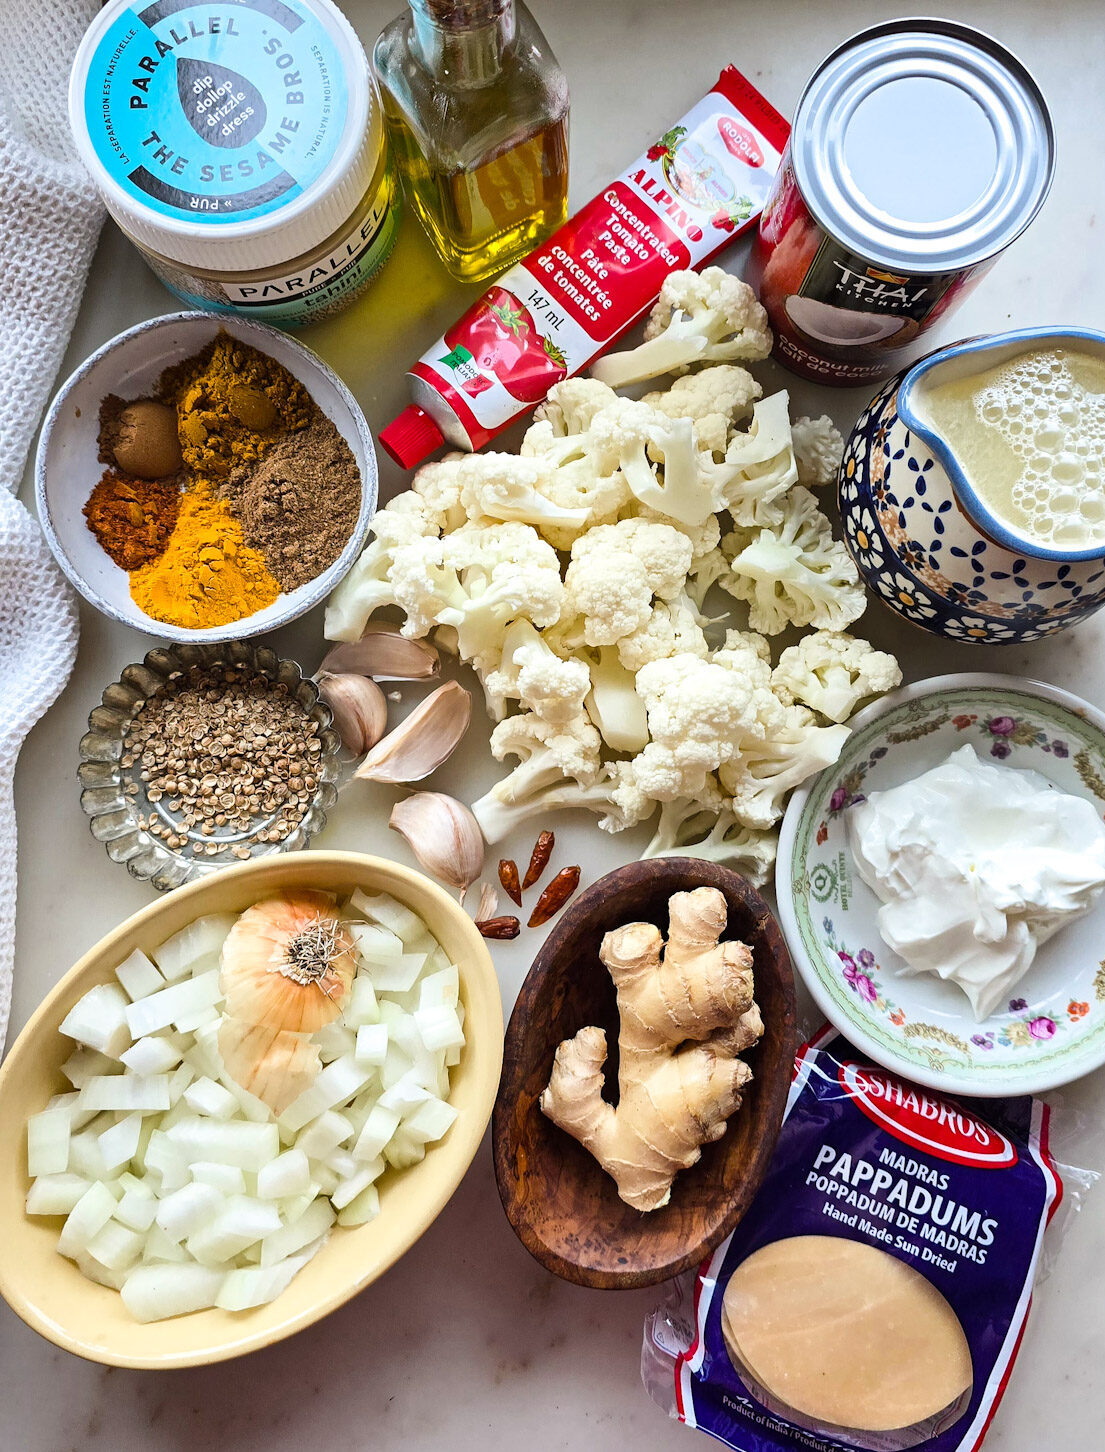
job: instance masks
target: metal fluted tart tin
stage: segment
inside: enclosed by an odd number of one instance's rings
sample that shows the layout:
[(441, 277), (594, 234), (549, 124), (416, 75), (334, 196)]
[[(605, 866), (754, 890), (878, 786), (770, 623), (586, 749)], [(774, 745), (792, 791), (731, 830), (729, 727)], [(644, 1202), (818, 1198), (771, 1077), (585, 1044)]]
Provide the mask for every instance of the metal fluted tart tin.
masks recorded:
[[(248, 849), (250, 859), (303, 848), (325, 826), (326, 812), (335, 802), (340, 771), (340, 740), (331, 727), (332, 717), (312, 680), (305, 678), (298, 664), (268, 649), (242, 641), (223, 644), (163, 646), (150, 651), (141, 662), (125, 667), (119, 680), (105, 688), (101, 702), (89, 715), (89, 729), (79, 744), (81, 806), (90, 819), (91, 834), (103, 843), (112, 860), (126, 864), (131, 875), (165, 892), (239, 862), (233, 848)], [(225, 666), (247, 669), (253, 675), (283, 684), (317, 725), (322, 748), (316, 769), (318, 784), (303, 816), (289, 835), (277, 843), (266, 840), (274, 815), (258, 816), (247, 832), (229, 828), (204, 836), (197, 825), (188, 828), (164, 797), (151, 802), (137, 762), (124, 767), (124, 742), (137, 711), (144, 702), (163, 692), (171, 678), (194, 667)], [(139, 818), (156, 819), (188, 841), (184, 848), (172, 848), (140, 824)], [(218, 855), (192, 855), (191, 846), (219, 844)]]

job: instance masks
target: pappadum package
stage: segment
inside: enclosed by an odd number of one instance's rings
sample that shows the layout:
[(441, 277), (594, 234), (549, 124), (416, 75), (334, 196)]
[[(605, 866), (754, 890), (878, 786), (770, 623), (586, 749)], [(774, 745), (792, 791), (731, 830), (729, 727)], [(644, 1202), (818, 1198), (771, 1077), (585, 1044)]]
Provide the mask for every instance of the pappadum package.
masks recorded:
[(763, 1186), (738, 1228), (692, 1278), (671, 1283), (665, 1301), (647, 1320), (641, 1373), (652, 1397), (672, 1415), (743, 1452), (901, 1452), (974, 1452), (995, 1411), (1020, 1343), (1046, 1228), (1064, 1192), (1048, 1149), (1048, 1105), (1027, 1097), (958, 1103), (871, 1065), (831, 1028), (801, 1050), (776, 1151)]

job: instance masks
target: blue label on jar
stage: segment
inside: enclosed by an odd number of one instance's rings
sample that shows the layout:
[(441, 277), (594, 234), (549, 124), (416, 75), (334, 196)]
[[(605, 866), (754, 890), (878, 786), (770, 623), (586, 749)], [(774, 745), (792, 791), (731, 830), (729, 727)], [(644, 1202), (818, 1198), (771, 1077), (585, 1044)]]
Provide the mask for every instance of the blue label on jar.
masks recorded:
[(199, 223), (239, 222), (272, 214), (308, 189), (330, 165), (341, 140), (347, 108), (347, 88), (338, 44), (316, 15), (298, 0), (156, 0), (126, 7), (104, 33), (90, 61), (84, 95), (85, 121), (97, 159), (130, 198), (163, 215)]

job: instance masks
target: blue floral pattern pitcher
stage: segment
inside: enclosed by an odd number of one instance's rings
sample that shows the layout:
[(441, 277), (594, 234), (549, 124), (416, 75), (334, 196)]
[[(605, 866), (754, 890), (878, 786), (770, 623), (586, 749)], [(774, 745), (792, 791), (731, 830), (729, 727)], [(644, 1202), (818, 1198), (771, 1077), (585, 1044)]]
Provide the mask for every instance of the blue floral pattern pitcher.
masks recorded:
[(967, 481), (945, 441), (920, 421), (914, 406), (916, 395), (929, 385), (995, 366), (1023, 351), (1055, 341), (1105, 355), (1105, 334), (1086, 329), (1022, 329), (954, 344), (929, 356), (887, 383), (859, 417), (845, 450), (837, 490), (845, 540), (869, 589), (904, 618), (932, 632), (960, 641), (988, 643), (1034, 640), (1070, 626), (1105, 604), (1105, 550), (1064, 550), (1019, 542), (991, 515)]

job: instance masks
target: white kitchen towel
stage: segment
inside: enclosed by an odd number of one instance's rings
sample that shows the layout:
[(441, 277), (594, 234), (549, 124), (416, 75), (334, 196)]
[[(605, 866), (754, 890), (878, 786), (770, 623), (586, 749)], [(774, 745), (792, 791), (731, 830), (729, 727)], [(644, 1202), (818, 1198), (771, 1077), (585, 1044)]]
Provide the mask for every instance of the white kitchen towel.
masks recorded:
[[(0, 1052), (6, 1039), (15, 940), (16, 828), (13, 788), (15, 762), (26, 735), (63, 689), (74, 664), (79, 631), (74, 597), (51, 556), (36, 522), (15, 497), (27, 452), (67, 344), (77, 312), (102, 219), (101, 203), (73, 151), (67, 117), (68, 75), (78, 41), (98, 8), (94, 0), (0, 0)], [(71, 776), (71, 764), (59, 761), (55, 769)]]

